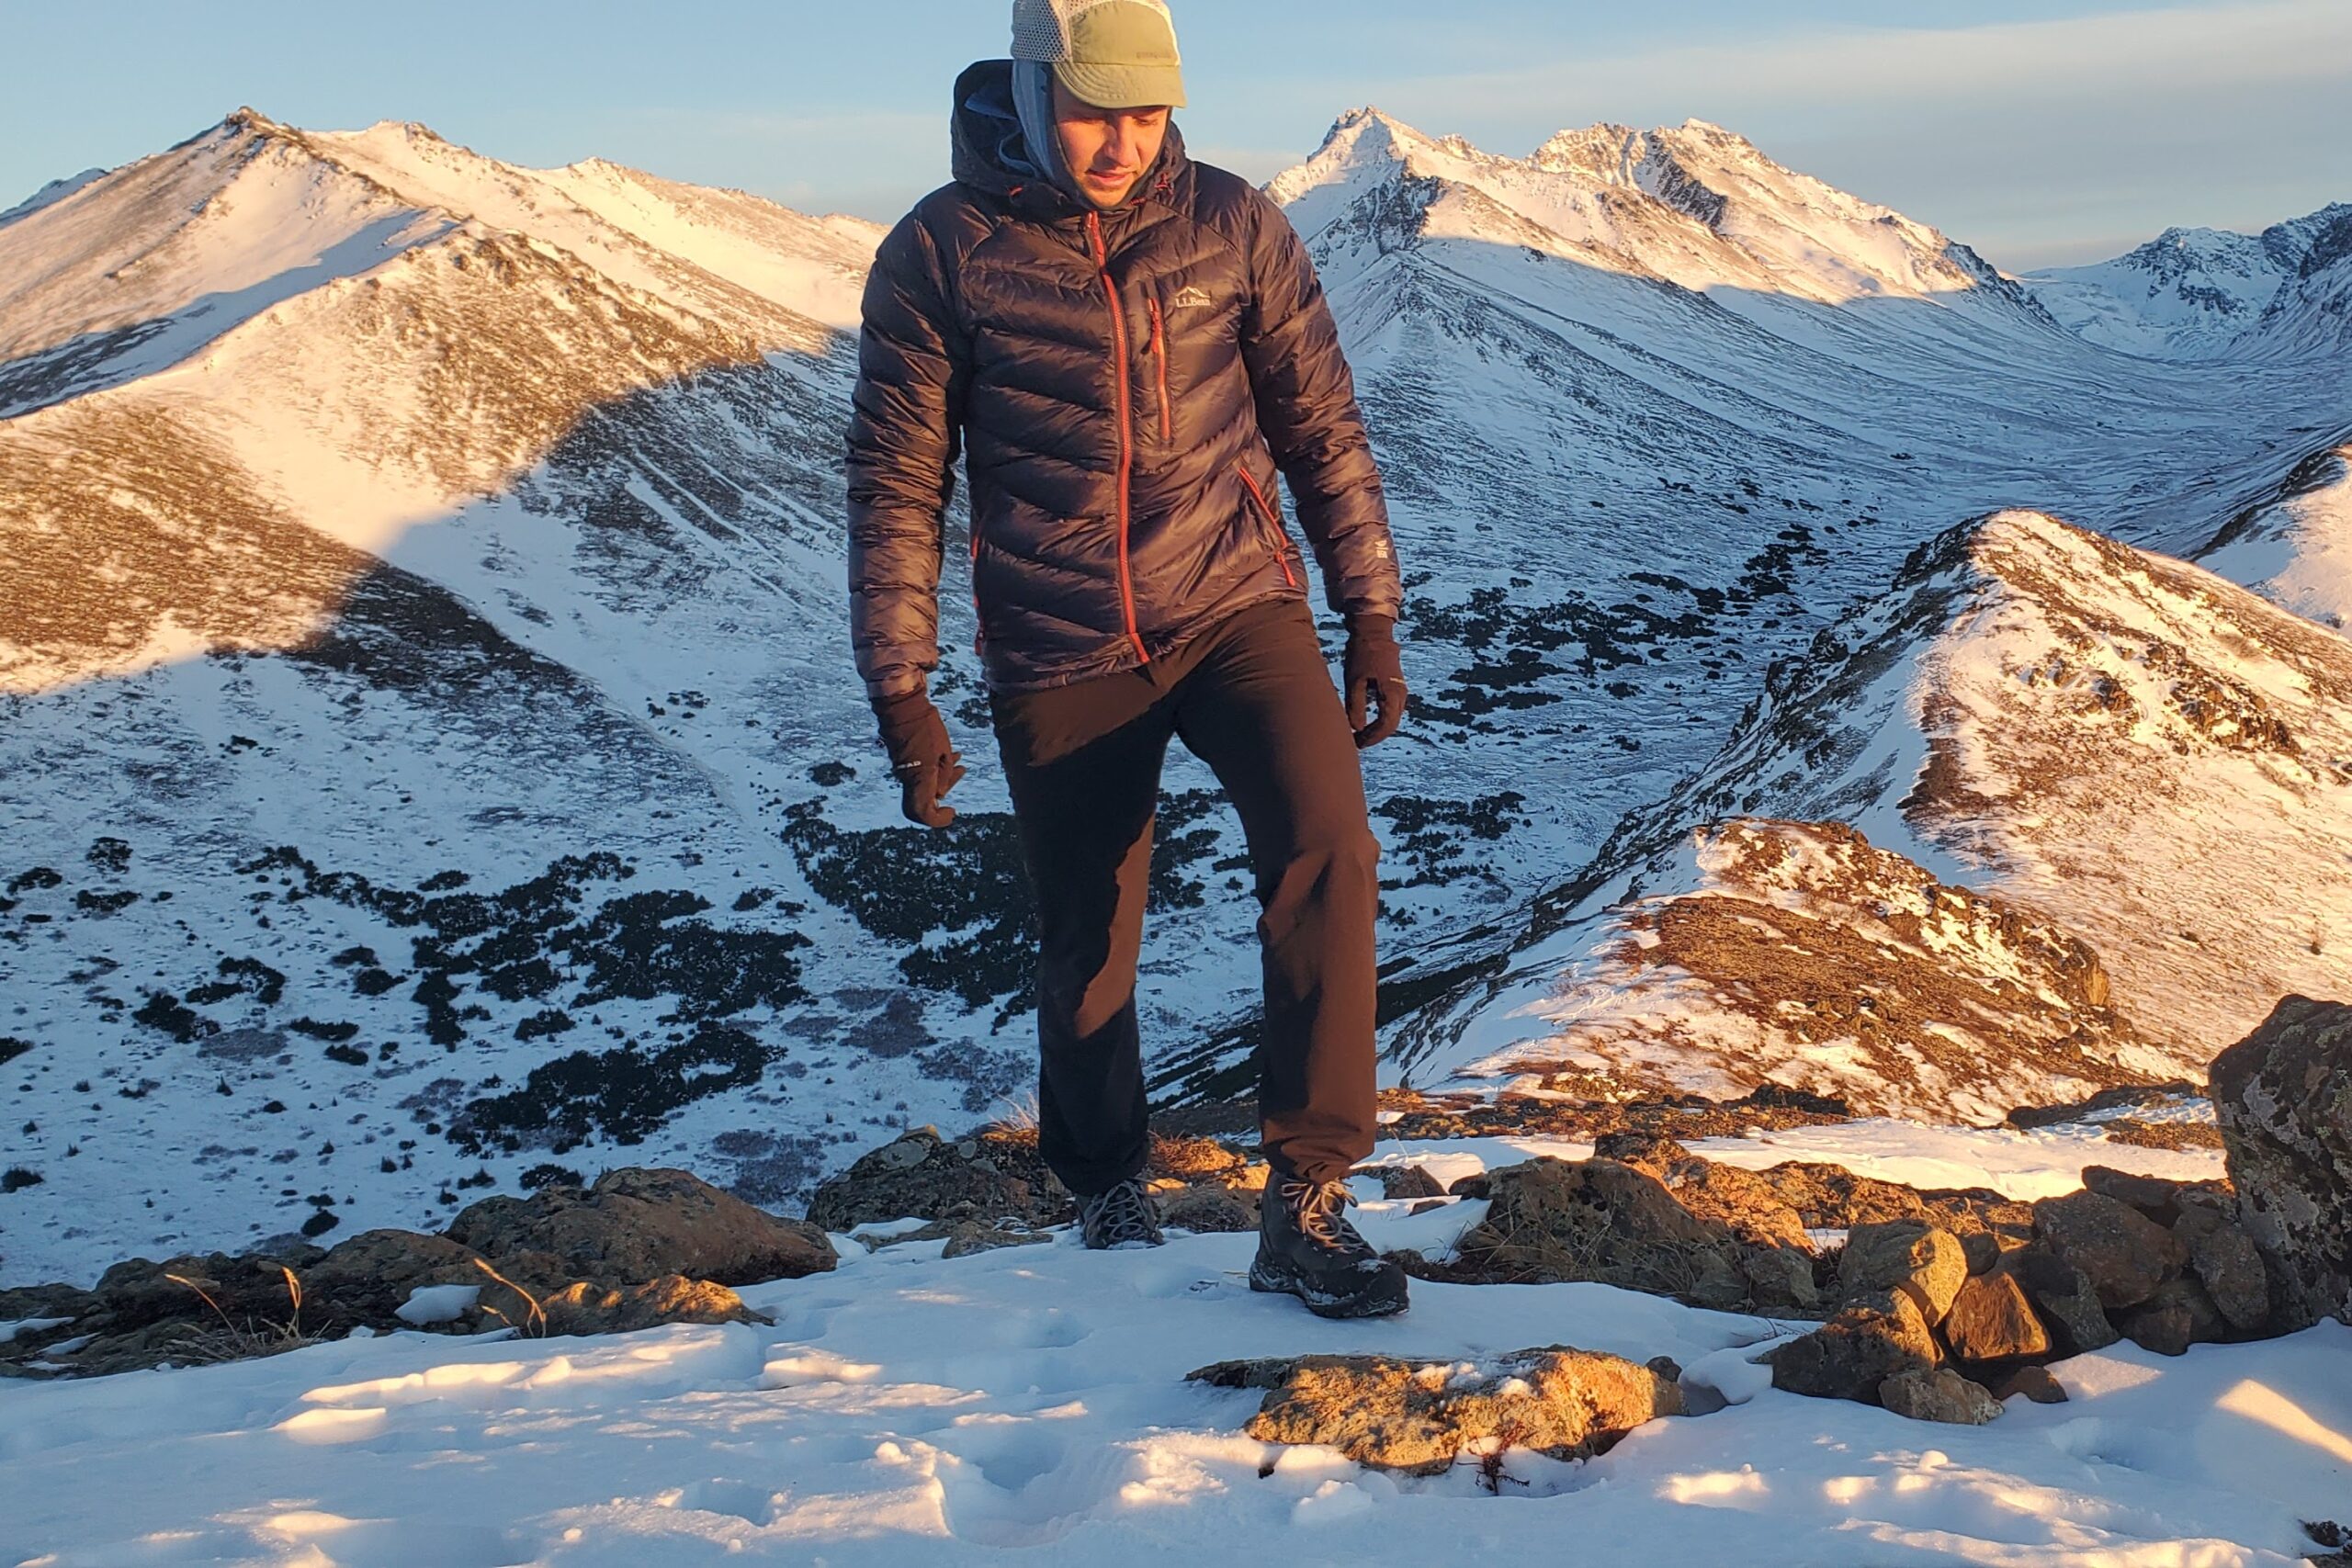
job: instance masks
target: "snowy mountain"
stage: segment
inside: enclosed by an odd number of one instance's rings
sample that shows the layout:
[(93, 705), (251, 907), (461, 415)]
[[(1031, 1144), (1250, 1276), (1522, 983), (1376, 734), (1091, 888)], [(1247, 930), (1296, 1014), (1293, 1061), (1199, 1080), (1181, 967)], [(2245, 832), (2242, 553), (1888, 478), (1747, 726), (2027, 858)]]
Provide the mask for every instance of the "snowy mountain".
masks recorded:
[(2274, 492), (2240, 513), (2196, 556), (2201, 565), (2258, 592), (2297, 615), (2340, 631), (2352, 630), (2352, 446), (2318, 451), (2295, 468)]
[(1953, 529), (1916, 551), (1894, 583), (1776, 670), (1720, 753), (1652, 807), (1629, 816), (1574, 894), (1530, 920), (1504, 974), (1471, 986), (1419, 1019), (1420, 1074), (1566, 1073), (1610, 1090), (1706, 1081), (1736, 1093), (1768, 1079), (1839, 1097), (1873, 1112), (1990, 1121), (2035, 1094), (2080, 1094), (2113, 1082), (2200, 1077), (2215, 1051), (2247, 1033), (2282, 994), (2336, 995), (2352, 988), (2352, 643), (2210, 573), (2030, 513), (2005, 513)]
[[(945, 833), (899, 825), (842, 640), (840, 457), (855, 288), (879, 230), (601, 164), (521, 170), (397, 123), (344, 134), (296, 130), (244, 110), (185, 143), (14, 211), (0, 237), (0, 863), (1, 1053), (19, 1111), (0, 1280), (87, 1273), (125, 1252), (226, 1244), (306, 1225), (417, 1224), (474, 1188), (612, 1162), (682, 1165), (775, 1204), (907, 1122), (965, 1123), (1023, 1092), (1032, 1076), (1024, 896), (956, 584), (942, 595), (950, 660), (937, 685), (972, 768)], [(2030, 505), (2128, 544), (2186, 553), (2277, 497), (2314, 451), (2352, 442), (2352, 391), (2326, 363), (2288, 354), (2174, 367), (2086, 343), (1956, 242), (1786, 169), (1716, 127), (1569, 131), (1515, 161), (1362, 110), (1274, 185), (1322, 265), (1384, 461), (1408, 582), (1409, 727), (1365, 760), (1384, 866), (1386, 1042), (1400, 1063), (1465, 1063), (1490, 1034), (1464, 987), (1525, 959), (1527, 935), (1643, 822), (1670, 819), (1777, 660), (1801, 658), (1958, 519)], [(1160, 818), (1141, 1004), (1164, 1096), (1246, 1085), (1258, 969), (1240, 839), (1204, 768), (1179, 754)], [(1965, 886), (1976, 973), (2011, 982), (2011, 1033), (2046, 1054), (1939, 1093), (1945, 1110), (1995, 1105), (2028, 1077), (2085, 1081), (2182, 1048), (2133, 1003), (2134, 969), (2093, 931), (1931, 856), (1871, 873), (1917, 900)], [(2120, 1016), (2080, 1038), (2068, 992), (2075, 941), (2098, 948)], [(1805, 818), (1792, 789), (1739, 812)]]
[(2046, 269), (2023, 276), (2022, 282), (2053, 316), (2091, 341), (2129, 353), (2199, 360), (2227, 352), (2239, 338), (2267, 327), (2271, 311), (2295, 292), (2316, 246), (2325, 255), (2324, 235), (2352, 218), (2352, 206), (2335, 204), (2251, 235), (2204, 228), (2173, 228), (2122, 256), (2086, 265)]

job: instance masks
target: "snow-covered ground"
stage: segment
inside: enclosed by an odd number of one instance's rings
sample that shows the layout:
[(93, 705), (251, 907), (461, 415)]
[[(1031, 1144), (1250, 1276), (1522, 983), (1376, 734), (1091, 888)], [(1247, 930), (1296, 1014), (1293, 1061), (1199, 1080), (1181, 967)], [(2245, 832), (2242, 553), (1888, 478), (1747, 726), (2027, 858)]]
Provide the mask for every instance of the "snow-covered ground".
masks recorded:
[[(2054, 1366), (2069, 1404), (2011, 1405), (1985, 1428), (1929, 1427), (1871, 1407), (1774, 1393), (1747, 1363), (1791, 1326), (1600, 1286), (1417, 1286), (1406, 1318), (1331, 1325), (1245, 1287), (1250, 1236), (1179, 1236), (1164, 1250), (1088, 1254), (1065, 1232), (1054, 1243), (941, 1261), (936, 1242), (865, 1252), (850, 1240), (837, 1273), (744, 1291), (775, 1325), (672, 1326), (613, 1338), (531, 1341), (403, 1334), (322, 1345), (264, 1361), (0, 1388), (0, 1562), (45, 1568), (209, 1563), (358, 1568), (816, 1563), (1198, 1562), (1204, 1554), (1312, 1563), (1427, 1561), (1635, 1562), (2077, 1564), (2082, 1568), (2293, 1564), (2305, 1544), (2298, 1523), (2352, 1513), (2352, 1330), (2335, 1323), (2269, 1344), (2199, 1347), (2172, 1360), (2125, 1345)], [(1282, 1450), (1241, 1436), (1257, 1397), (1185, 1383), (1190, 1369), (1235, 1356), (1377, 1350), (1452, 1362), (1554, 1342), (1679, 1363), (1742, 1402), (1711, 1416), (1653, 1421), (1602, 1458), (1575, 1465), (1513, 1452), (1493, 1495), (1471, 1462), (1432, 1479), (1393, 1479), (1319, 1449)], [(2070, 1187), (2086, 1159), (2177, 1175), (2210, 1174), (2214, 1157), (2107, 1145), (2087, 1133), (1931, 1133), (1876, 1122), (1708, 1145), (1746, 1164), (1821, 1156), (1911, 1181), (1984, 1181), (2023, 1198)], [(1521, 1139), (1384, 1145), (1377, 1158), (1459, 1173), (1575, 1146)], [(1369, 1201), (1362, 1223), (1379, 1245), (1440, 1247), (1483, 1207), (1467, 1200), (1422, 1214)]]

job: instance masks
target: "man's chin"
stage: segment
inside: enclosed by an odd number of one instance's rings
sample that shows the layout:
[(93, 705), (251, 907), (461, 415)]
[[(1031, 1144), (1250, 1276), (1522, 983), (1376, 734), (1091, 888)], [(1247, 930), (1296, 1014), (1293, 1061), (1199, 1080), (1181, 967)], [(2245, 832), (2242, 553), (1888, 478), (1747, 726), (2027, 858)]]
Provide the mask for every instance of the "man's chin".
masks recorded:
[(1119, 206), (1133, 190), (1139, 180), (1139, 176), (1118, 183), (1114, 186), (1108, 186), (1082, 176), (1075, 182), (1080, 192), (1090, 203), (1100, 209), (1106, 209)]

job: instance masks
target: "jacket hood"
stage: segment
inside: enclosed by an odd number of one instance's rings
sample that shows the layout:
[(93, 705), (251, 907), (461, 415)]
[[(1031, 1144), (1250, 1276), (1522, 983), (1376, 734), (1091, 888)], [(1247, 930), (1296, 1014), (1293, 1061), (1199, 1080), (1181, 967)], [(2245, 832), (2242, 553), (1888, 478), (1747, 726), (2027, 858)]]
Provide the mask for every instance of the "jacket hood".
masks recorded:
[[(1081, 201), (1028, 166), (1020, 123), (1012, 105), (1012, 60), (993, 59), (976, 62), (960, 73), (954, 85), (951, 121), (951, 174), (956, 182), (992, 196), (1010, 199), (1017, 189), (1024, 209), (1035, 203), (1046, 215), (1076, 216), (1087, 210)], [(1130, 206), (1157, 186), (1173, 180), (1187, 164), (1181, 132), (1171, 117), (1159, 158), (1147, 168), (1123, 207)]]

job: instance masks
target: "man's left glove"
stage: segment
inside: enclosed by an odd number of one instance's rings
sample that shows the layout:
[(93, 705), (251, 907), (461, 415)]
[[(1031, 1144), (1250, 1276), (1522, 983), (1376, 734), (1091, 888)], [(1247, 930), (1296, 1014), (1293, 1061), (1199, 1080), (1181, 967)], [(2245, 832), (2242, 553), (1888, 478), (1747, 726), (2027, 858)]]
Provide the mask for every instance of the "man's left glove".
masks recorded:
[(902, 788), (902, 811), (910, 822), (935, 829), (946, 826), (957, 814), (939, 801), (964, 774), (958, 753), (953, 750), (944, 721), (925, 691), (921, 689), (874, 702), (874, 708), (883, 744), (890, 756), (893, 773)]
[(1409, 697), (1401, 669), (1401, 655), (1394, 632), (1394, 617), (1362, 613), (1348, 619), (1343, 687), (1349, 721), (1359, 749), (1368, 748), (1397, 732)]

